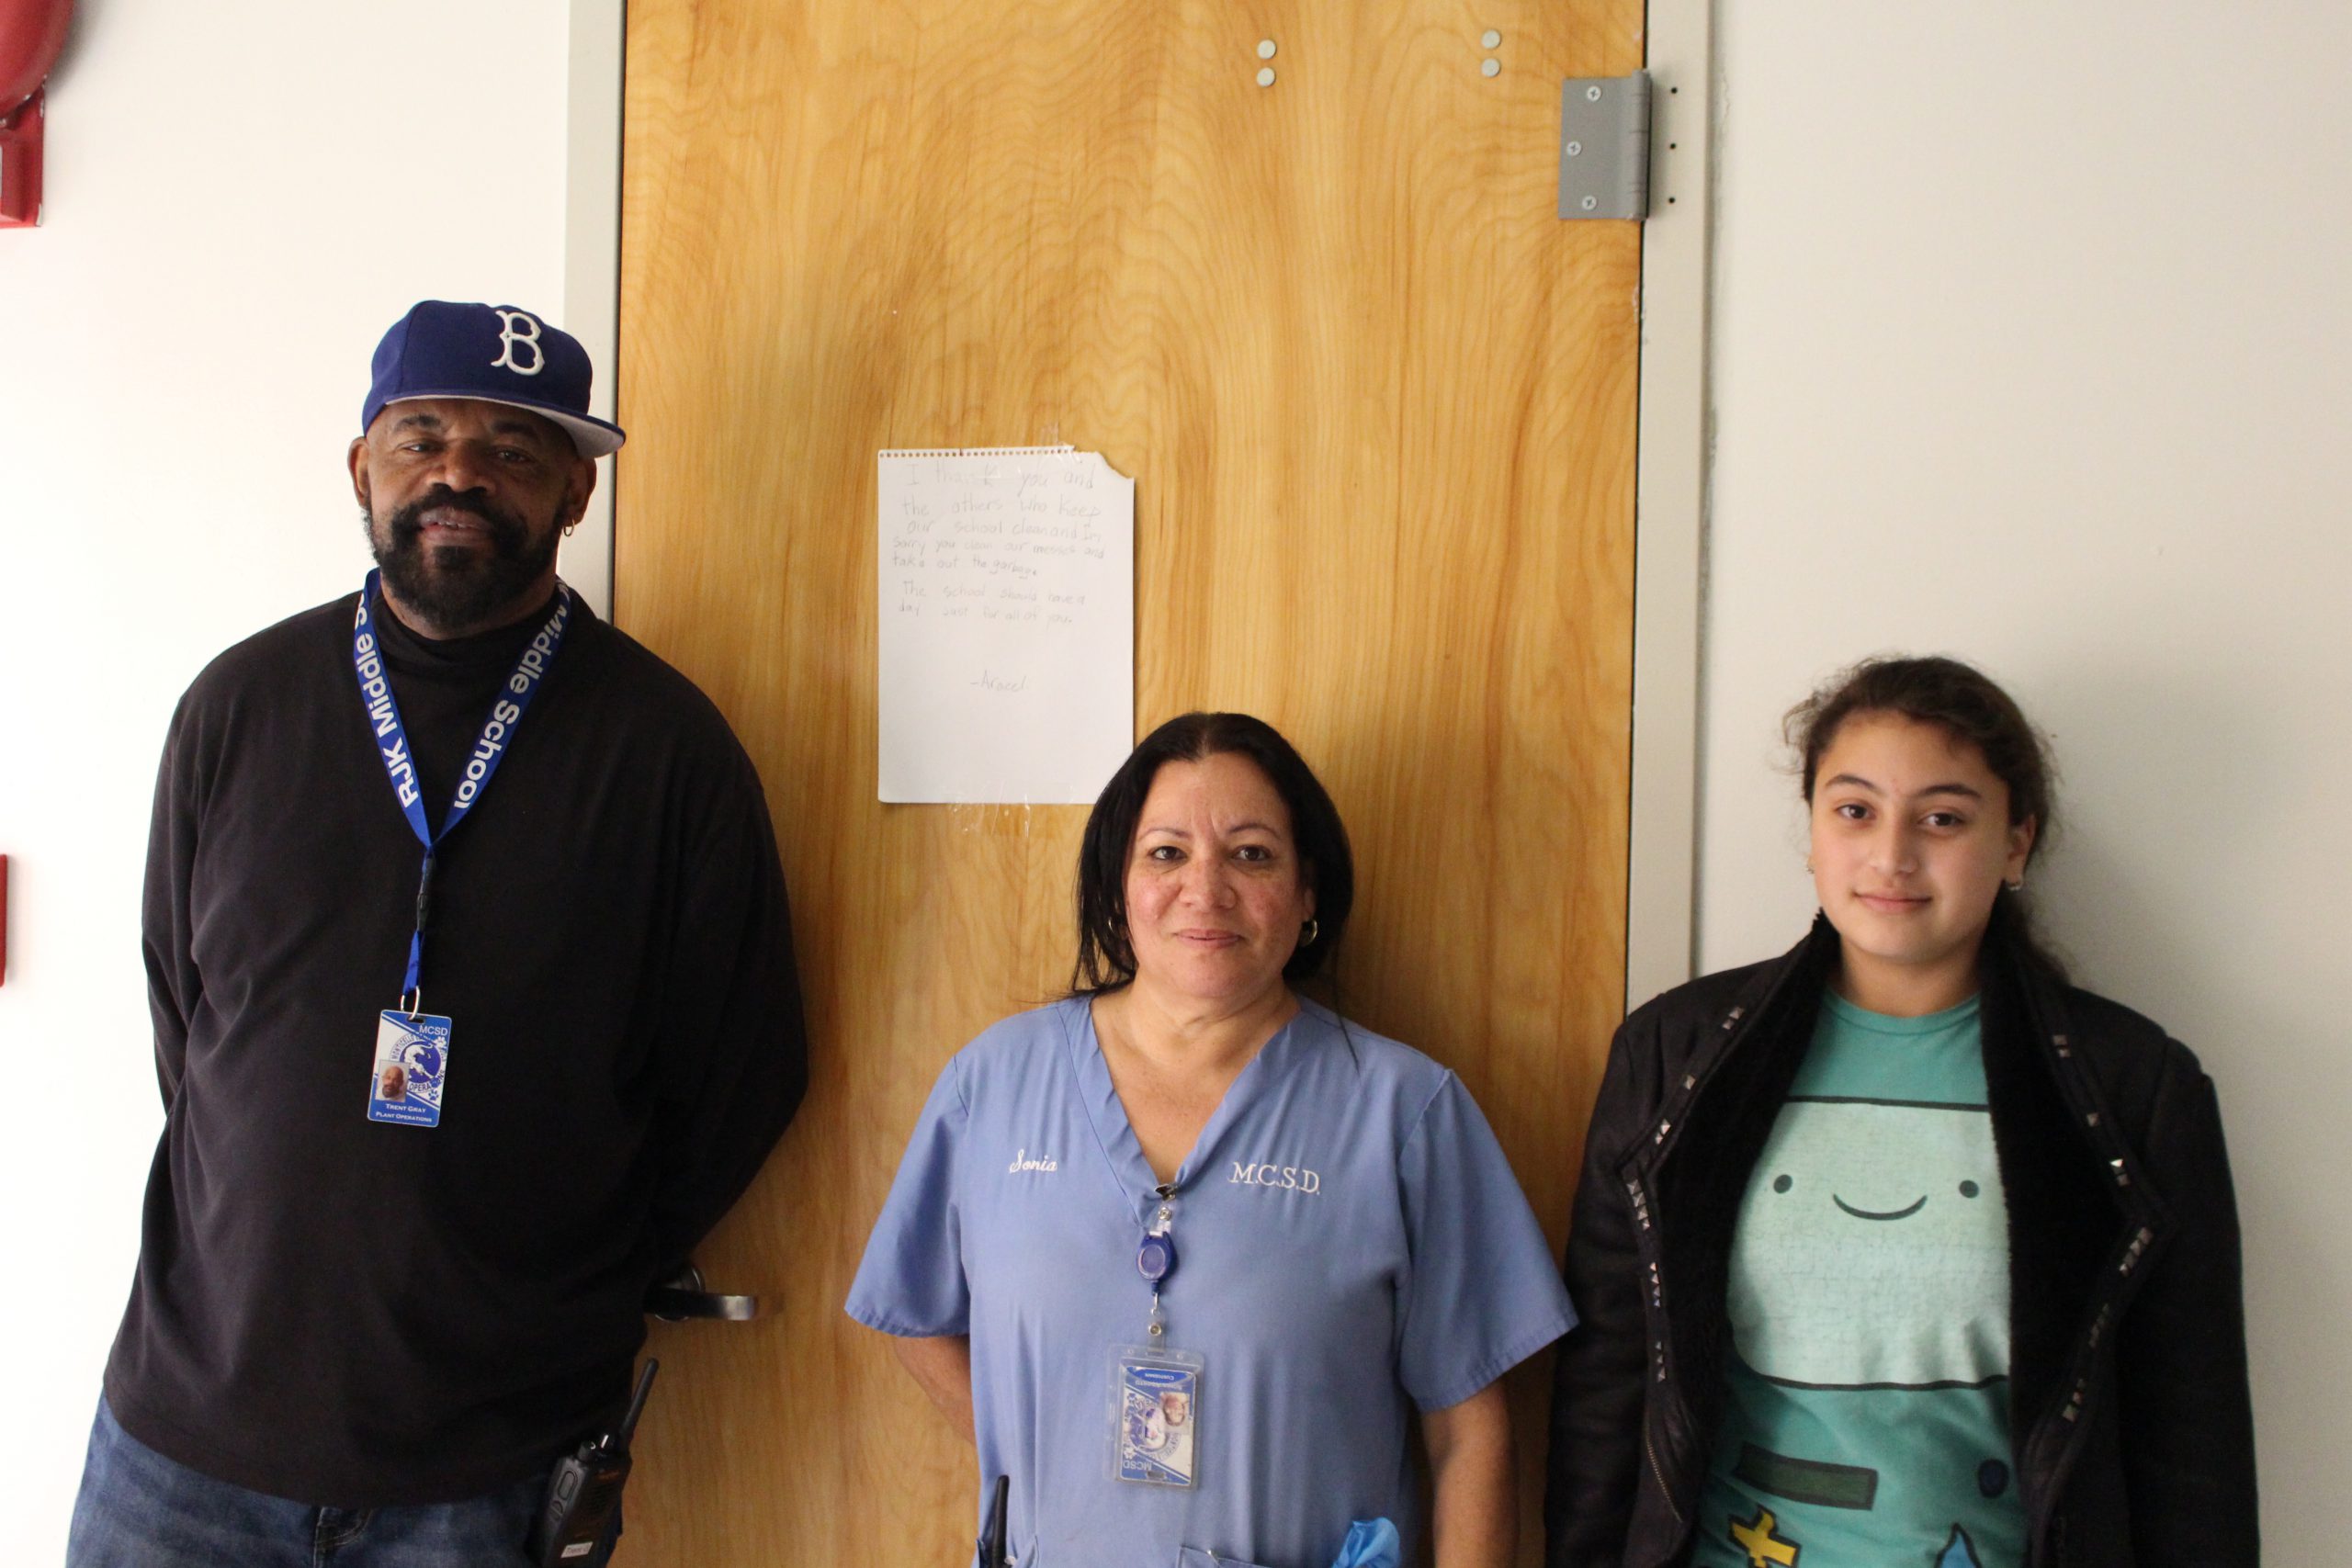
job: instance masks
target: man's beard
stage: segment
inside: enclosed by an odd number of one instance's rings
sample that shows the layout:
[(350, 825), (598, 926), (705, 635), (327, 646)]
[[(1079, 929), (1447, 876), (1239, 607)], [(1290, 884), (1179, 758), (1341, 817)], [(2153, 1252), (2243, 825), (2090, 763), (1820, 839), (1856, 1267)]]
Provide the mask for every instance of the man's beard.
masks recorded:
[[(369, 545), (389, 592), (402, 609), (412, 611), (433, 630), (448, 636), (487, 623), (537, 584), (553, 563), (560, 540), (561, 502), (544, 535), (535, 540), (523, 519), (493, 508), (479, 496), (459, 494), (439, 486), (394, 513), (379, 529), (373, 517), (362, 513)], [(480, 519), (488, 528), (492, 548), (486, 553), (458, 546), (433, 546), (420, 516), (435, 507), (462, 512)]]

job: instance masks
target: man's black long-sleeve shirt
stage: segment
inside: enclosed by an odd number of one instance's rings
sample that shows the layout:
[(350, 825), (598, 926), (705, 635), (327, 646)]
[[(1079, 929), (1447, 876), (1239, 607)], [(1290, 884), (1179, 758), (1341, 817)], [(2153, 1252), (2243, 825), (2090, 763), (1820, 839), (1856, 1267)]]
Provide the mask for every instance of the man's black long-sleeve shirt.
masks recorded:
[[(680, 1260), (747, 1185), (797, 1107), (807, 1077), (786, 890), (759, 779), (722, 717), (685, 678), (575, 602), (567, 637), (493, 778), (437, 852), (422, 1009), (453, 1020), (441, 1123), (430, 1129), (368, 1121), (379, 1011), (399, 1002), (423, 851), (394, 797), (353, 671), (354, 594), (292, 618), (221, 654), (190, 687), (173, 719), (156, 793), (145, 898), (145, 948), (166, 1124), (149, 1181), (139, 1273), (106, 1375), (107, 1403), (131, 1436), (228, 1483), (317, 1505), (361, 1507), (471, 1497), (527, 1475), (608, 1419), (626, 1392), (648, 1283)], [(373, 618), (436, 828), (499, 688), (547, 612), (483, 637), (435, 643), (412, 634), (379, 604)]]

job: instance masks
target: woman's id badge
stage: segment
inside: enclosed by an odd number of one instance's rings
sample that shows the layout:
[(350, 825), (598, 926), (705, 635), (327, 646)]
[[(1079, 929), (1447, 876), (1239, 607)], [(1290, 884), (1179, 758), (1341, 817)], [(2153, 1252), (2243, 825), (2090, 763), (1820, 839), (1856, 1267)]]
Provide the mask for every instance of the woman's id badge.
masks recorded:
[(432, 1128), (437, 1126), (441, 1112), (451, 1033), (449, 1018), (409, 1013), (396, 1008), (380, 1013), (367, 1114), (369, 1121)]
[(1112, 1475), (1116, 1481), (1179, 1487), (1193, 1487), (1197, 1478), (1200, 1376), (1204, 1365), (1203, 1358), (1187, 1352), (1125, 1346), (1114, 1350), (1111, 1365), (1113, 1447)]

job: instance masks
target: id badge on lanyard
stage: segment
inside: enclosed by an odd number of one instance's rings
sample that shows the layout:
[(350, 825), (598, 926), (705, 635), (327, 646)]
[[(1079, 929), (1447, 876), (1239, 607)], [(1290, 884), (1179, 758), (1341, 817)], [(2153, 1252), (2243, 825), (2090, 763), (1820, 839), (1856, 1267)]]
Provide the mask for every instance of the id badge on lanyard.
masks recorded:
[(1110, 1360), (1111, 1476), (1117, 1482), (1188, 1488), (1197, 1483), (1200, 1455), (1200, 1385), (1205, 1359), (1200, 1355), (1169, 1348), (1160, 1293), (1178, 1259), (1171, 1230), (1175, 1213), (1173, 1186), (1157, 1189), (1158, 1208), (1138, 1246), (1137, 1268), (1151, 1293), (1146, 1344), (1114, 1347)]
[(491, 708), (438, 833), (432, 831), (423, 806), (420, 781), (373, 624), (380, 574), (371, 570), (360, 594), (355, 624), (354, 661), (364, 707), (397, 800), (424, 852), (407, 964), (398, 1007), (380, 1011), (370, 1073), (367, 1115), (371, 1122), (425, 1127), (439, 1125), (453, 1033), (449, 1017), (424, 1013), (421, 980), (437, 847), (480, 800), (562, 642), (571, 611), (571, 592), (559, 581), (552, 614), (523, 651)]

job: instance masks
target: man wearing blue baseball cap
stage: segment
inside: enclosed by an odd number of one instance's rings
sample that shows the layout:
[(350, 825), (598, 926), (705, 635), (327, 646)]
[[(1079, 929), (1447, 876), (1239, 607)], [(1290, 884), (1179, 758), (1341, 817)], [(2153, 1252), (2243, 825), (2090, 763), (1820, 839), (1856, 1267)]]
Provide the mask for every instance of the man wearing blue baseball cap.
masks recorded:
[(200, 673), (173, 716), (156, 794), (142, 925), (166, 1125), (150, 1178), (138, 1274), (108, 1365), (67, 1552), (71, 1567), (439, 1568), (518, 1562), (557, 1460), (611, 1426), (628, 1393), (647, 1287), (672, 1273), (752, 1179), (801, 1099), (807, 1066), (788, 913), (773, 829), (755, 772), (720, 715), (688, 681), (580, 604), (556, 575), (556, 554), (623, 433), (588, 413), (591, 365), (577, 341), (522, 309), (424, 301), (382, 338), (348, 464), (377, 567), (361, 589), (234, 646)]
[[(523, 618), (554, 593), (556, 546), (583, 513), (595, 479), (594, 458), (619, 449), (625, 438), (618, 427), (587, 414), (592, 372), (585, 350), (568, 334), (514, 308), (424, 300), (386, 333), (374, 355), (372, 380), (348, 460), (386, 593), (401, 619), (435, 637), (458, 637)], [(462, 473), (476, 485), (453, 487), (443, 468), (454, 453), (479, 453), (486, 471)]]

